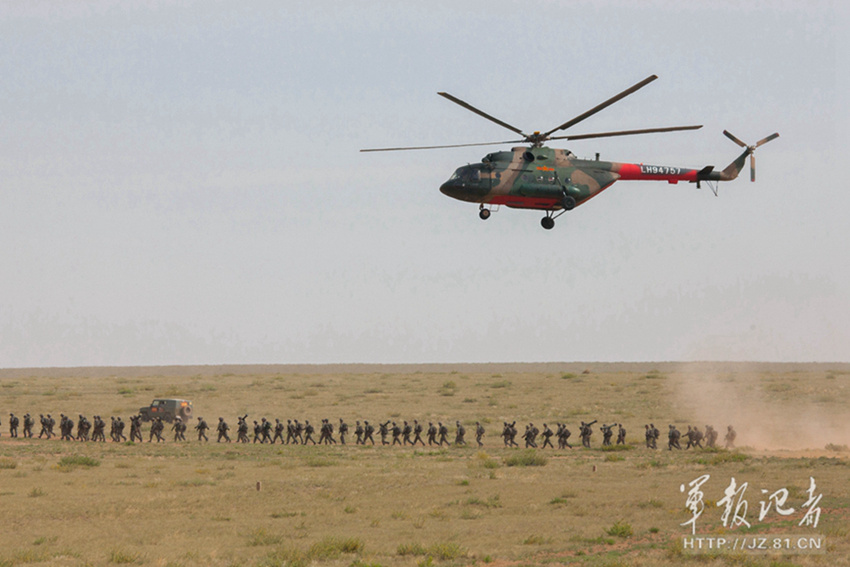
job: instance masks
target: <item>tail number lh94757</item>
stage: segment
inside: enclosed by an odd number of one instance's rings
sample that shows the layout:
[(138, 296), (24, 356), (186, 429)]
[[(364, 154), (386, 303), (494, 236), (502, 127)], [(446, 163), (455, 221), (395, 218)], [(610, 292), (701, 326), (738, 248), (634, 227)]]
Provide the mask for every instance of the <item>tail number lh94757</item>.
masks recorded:
[(642, 174), (655, 175), (678, 175), (682, 169), (675, 167), (646, 165), (640, 164), (640, 170)]

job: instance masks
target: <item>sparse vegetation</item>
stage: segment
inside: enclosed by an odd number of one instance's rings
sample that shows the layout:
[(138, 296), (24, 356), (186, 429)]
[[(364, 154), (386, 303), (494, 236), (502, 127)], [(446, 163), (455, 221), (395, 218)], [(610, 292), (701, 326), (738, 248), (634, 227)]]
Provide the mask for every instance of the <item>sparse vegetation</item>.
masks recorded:
[[(716, 506), (731, 476), (749, 484), (750, 515), (758, 512), (759, 489), (789, 488), (788, 505), (799, 510), (807, 495), (810, 475), (816, 479), (824, 510), (818, 532), (829, 536), (831, 557), (850, 556), (845, 510), (850, 509), (850, 487), (846, 482), (850, 459), (845, 436), (820, 436), (806, 452), (764, 454), (750, 449), (752, 429), (735, 421), (740, 449), (666, 451), (666, 438), (655, 452), (643, 447), (643, 423), (702, 424), (701, 416), (670, 392), (692, 378), (665, 363), (608, 372), (605, 366), (588, 365), (588, 373), (554, 367), (546, 372), (444, 372), (305, 375), (241, 372), (176, 376), (98, 376), (98, 370), (56, 370), (54, 374), (10, 381), (0, 374), (3, 401), (13, 400), (6, 411), (40, 411), (127, 416), (154, 395), (164, 394), (172, 384), (194, 398), (196, 413), (214, 421), (222, 414), (234, 426), (236, 414), (272, 418), (345, 419), (353, 430), (354, 420), (418, 419), (422, 424), (464, 422), (470, 442), (475, 420), (486, 425), (485, 447), (392, 447), (355, 444), (316, 446), (198, 443), (192, 435), (187, 443), (147, 443), (126, 443), (88, 443), (53, 441), (0, 438), (0, 496), (6, 516), (29, 521), (26, 537), (16, 529), (0, 530), (0, 567), (34, 564), (102, 565), (340, 567), (470, 567), (489, 564), (543, 565), (548, 564), (675, 566), (684, 560), (676, 550), (688, 512), (679, 485), (710, 472), (701, 524), (708, 530), (718, 528), (721, 509)], [(850, 405), (850, 391), (837, 388), (848, 374), (835, 364), (831, 379), (821, 370), (797, 374), (737, 371), (717, 373), (721, 386), (751, 391), (797, 411), (801, 404), (815, 405), (822, 420), (841, 417)], [(598, 431), (592, 439), (592, 449), (505, 449), (499, 435), (503, 421), (567, 423), (575, 434), (579, 420), (621, 420), (629, 432), (626, 445), (602, 449)], [(776, 517), (762, 529), (780, 532), (800, 521), (799, 511), (788, 520)], [(114, 530), (121, 521), (129, 521), (139, 530)], [(764, 384), (789, 384), (770, 392)], [(713, 422), (723, 435), (727, 422)]]
[(623, 521), (618, 521), (605, 531), (608, 535), (622, 538), (627, 538), (633, 536), (633, 530), (631, 524)]
[(514, 454), (510, 455), (504, 459), (505, 465), (511, 467), (520, 467), (543, 466), (547, 464), (548, 460), (545, 454), (536, 450), (530, 449)]
[(96, 458), (83, 455), (73, 455), (71, 456), (65, 456), (61, 458), (57, 465), (58, 470), (65, 472), (69, 472), (80, 467), (88, 468), (100, 466), (100, 461)]

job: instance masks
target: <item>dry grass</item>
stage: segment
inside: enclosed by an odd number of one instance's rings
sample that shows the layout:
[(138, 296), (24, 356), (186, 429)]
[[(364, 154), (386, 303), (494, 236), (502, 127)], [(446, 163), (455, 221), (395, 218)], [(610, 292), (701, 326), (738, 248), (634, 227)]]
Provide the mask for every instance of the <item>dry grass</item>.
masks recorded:
[[(820, 528), (807, 530), (773, 513), (753, 528), (761, 533), (826, 533), (830, 547), (827, 557), (797, 556), (790, 559), (796, 565), (847, 564), (850, 499), (850, 455), (834, 448), (848, 445), (847, 430), (832, 436), (831, 422), (849, 417), (850, 377), (847, 367), (680, 366), (642, 365), (461, 366), (456, 373), (448, 368), (233, 368), (0, 371), (0, 413), (129, 415), (158, 395), (180, 395), (194, 399), (196, 411), (211, 422), (249, 412), (249, 418), (346, 419), (352, 429), (355, 419), (463, 422), (471, 446), (446, 448), (303, 446), (173, 443), (157, 444), (76, 443), (0, 438), (0, 501), (7, 528), (0, 531), (0, 565), (261, 565), (367, 567), (497, 564), (663, 565), (696, 564), (771, 565), (777, 557), (692, 557), (681, 553), (682, 523), (689, 518), (679, 486), (707, 473), (706, 498), (716, 504), (732, 476), (749, 484), (750, 516), (757, 515), (761, 489), (789, 488), (789, 505), (800, 508), (812, 475), (823, 495)], [(818, 407), (806, 416), (825, 425), (804, 451), (649, 451), (642, 447), (643, 423), (699, 424), (708, 419), (688, 398), (689, 384), (710, 372), (719, 382), (757, 393), (771, 411), (793, 415)], [(629, 431), (630, 450), (602, 451), (600, 433), (595, 430), (592, 450), (505, 450), (498, 435), (503, 421), (569, 423), (576, 444), (578, 421), (596, 419), (623, 423)], [(712, 505), (703, 515), (702, 530), (716, 534), (720, 528), (720, 509)], [(471, 425), (478, 420), (488, 429), (483, 450), (475, 446)], [(739, 427), (739, 445), (749, 445), (749, 430)]]

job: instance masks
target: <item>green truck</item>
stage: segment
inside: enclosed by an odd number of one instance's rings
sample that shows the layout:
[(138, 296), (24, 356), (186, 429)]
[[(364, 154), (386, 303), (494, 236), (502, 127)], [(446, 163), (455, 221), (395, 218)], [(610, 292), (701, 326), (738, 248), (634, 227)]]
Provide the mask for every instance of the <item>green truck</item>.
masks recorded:
[(150, 421), (158, 416), (164, 421), (169, 422), (173, 422), (176, 417), (180, 417), (184, 422), (191, 417), (193, 412), (193, 406), (192, 401), (181, 399), (154, 399), (150, 406), (140, 408), (139, 413), (143, 421)]

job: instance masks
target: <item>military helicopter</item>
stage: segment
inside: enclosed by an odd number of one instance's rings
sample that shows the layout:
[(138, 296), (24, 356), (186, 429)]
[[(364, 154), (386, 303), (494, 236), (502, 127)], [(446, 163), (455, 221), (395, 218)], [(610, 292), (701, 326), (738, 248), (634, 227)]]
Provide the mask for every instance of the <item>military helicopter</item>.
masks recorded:
[(497, 118), (446, 92), (438, 92), (441, 96), (521, 136), (520, 140), (449, 145), (363, 149), (362, 152), (438, 149), (522, 143), (529, 145), (487, 154), (479, 163), (462, 166), (440, 187), (440, 191), (451, 198), (479, 204), (479, 217), (485, 221), (501, 204), (510, 208), (542, 210), (546, 212), (540, 223), (546, 229), (553, 229), (556, 218), (593, 198), (619, 180), (637, 180), (666, 181), (673, 184), (683, 181), (694, 183), (699, 187), (703, 181), (717, 194), (716, 182), (734, 180), (743, 168), (748, 156), (750, 160), (751, 181), (755, 181), (755, 149), (779, 136), (776, 132), (749, 146), (727, 131), (722, 132), (745, 151), (721, 172), (710, 165), (699, 169), (601, 161), (598, 153), (594, 160), (578, 159), (570, 150), (549, 148), (543, 144), (551, 140), (579, 140), (699, 129), (703, 125), (679, 126), (571, 135), (553, 135), (581, 122), (657, 79), (657, 75), (652, 75), (591, 109), (548, 131), (529, 134)]

